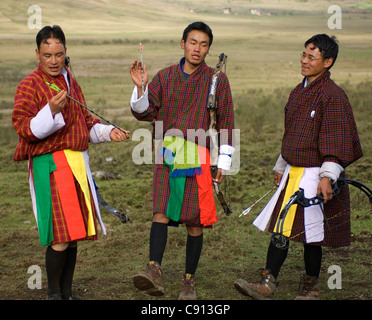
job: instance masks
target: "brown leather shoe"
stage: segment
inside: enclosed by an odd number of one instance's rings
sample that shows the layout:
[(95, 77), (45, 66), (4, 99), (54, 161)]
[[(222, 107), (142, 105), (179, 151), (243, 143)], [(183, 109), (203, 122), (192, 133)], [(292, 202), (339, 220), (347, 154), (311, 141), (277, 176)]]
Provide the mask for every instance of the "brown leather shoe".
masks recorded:
[(243, 279), (239, 279), (235, 281), (234, 286), (240, 293), (244, 295), (249, 296), (257, 300), (269, 300), (273, 298), (274, 291), (276, 291), (277, 283), (274, 277), (270, 272), (270, 270), (262, 269), (261, 272), (261, 279), (259, 283), (249, 283)]
[(142, 291), (147, 291), (147, 293), (153, 296), (160, 296), (164, 295), (164, 290), (162, 278), (162, 271), (158, 262), (150, 261), (147, 265), (146, 271), (139, 271), (133, 278), (133, 283), (136, 288)]
[(319, 299), (319, 295), (318, 278), (313, 276), (309, 276), (305, 274), (303, 277), (302, 282), (300, 282), (300, 288), (299, 293), (295, 298), (295, 300), (317, 300)]
[(195, 276), (190, 274), (184, 274), (182, 279), (181, 282), (181, 287), (179, 295), (178, 300), (195, 300), (197, 299), (196, 295), (195, 284)]

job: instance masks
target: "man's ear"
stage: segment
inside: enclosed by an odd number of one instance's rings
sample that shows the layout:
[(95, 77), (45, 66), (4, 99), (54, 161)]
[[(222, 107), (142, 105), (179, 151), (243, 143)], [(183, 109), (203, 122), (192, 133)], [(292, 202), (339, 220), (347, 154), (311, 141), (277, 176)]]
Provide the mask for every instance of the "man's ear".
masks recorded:
[(324, 63), (324, 67), (328, 69), (332, 64), (333, 62), (333, 58), (327, 58), (329, 59), (325, 59)]
[(184, 49), (185, 45), (185, 42), (182, 38), (180, 42), (181, 49), (185, 50)]
[(37, 59), (40, 61), (40, 56), (39, 51), (36, 47), (35, 51)]

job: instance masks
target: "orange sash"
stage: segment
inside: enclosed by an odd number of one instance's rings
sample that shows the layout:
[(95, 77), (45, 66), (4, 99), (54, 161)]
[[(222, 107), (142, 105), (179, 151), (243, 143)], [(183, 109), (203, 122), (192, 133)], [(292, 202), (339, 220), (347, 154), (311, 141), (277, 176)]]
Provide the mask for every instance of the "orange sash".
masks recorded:
[(53, 153), (53, 158), (57, 168), (57, 170), (53, 172), (57, 185), (59, 196), (63, 210), (66, 223), (71, 240), (75, 240), (80, 239), (86, 237), (86, 230), (83, 218), (81, 212), (79, 201), (77, 196), (74, 178), (70, 167), (65, 156), (64, 151), (58, 151)]
[(198, 145), (199, 160), (200, 160), (202, 170), (202, 174), (196, 176), (198, 187), (198, 193), (200, 212), (200, 223), (204, 226), (208, 226), (212, 225), (218, 221), (216, 207), (214, 199), (213, 189), (212, 184), (212, 179), (210, 165), (210, 154), (208, 149)]

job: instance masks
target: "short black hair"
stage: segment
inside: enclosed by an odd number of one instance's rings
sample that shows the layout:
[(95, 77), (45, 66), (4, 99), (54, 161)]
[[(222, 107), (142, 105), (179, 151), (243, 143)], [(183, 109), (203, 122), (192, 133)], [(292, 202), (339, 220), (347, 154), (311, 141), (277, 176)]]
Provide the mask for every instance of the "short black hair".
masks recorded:
[(213, 40), (213, 34), (211, 29), (208, 25), (203, 22), (199, 22), (201, 21), (197, 22), (194, 22), (188, 25), (185, 29), (183, 33), (182, 39), (186, 42), (188, 34), (192, 31), (195, 30), (201, 31), (205, 33), (209, 36), (209, 48), (212, 44)]
[(317, 34), (312, 37), (306, 41), (304, 45), (306, 49), (309, 44), (313, 43), (316, 48), (318, 48), (322, 55), (322, 58), (325, 59), (333, 58), (333, 61), (331, 65), (331, 66), (327, 68), (330, 69), (334, 64), (337, 58), (339, 49), (338, 42), (335, 36), (330, 37), (326, 34)]
[(52, 26), (54, 27), (48, 26), (46, 26), (41, 29), (38, 33), (36, 37), (36, 44), (39, 51), (41, 43), (47, 43), (47, 39), (53, 38), (58, 39), (63, 45), (65, 48), (66, 44), (65, 36), (60, 26), (56, 25)]

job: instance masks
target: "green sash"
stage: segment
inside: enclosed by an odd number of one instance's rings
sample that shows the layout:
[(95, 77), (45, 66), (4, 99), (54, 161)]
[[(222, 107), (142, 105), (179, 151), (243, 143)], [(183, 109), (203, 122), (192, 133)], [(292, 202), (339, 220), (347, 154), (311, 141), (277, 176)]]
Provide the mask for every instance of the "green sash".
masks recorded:
[(53, 230), (52, 207), (52, 200), (50, 182), (50, 174), (57, 169), (53, 159), (52, 153), (42, 155), (33, 157), (33, 176), (37, 209), (37, 218), (39, 233), (40, 241), (41, 245), (49, 245), (53, 240)]

